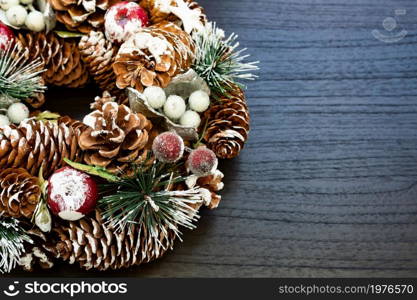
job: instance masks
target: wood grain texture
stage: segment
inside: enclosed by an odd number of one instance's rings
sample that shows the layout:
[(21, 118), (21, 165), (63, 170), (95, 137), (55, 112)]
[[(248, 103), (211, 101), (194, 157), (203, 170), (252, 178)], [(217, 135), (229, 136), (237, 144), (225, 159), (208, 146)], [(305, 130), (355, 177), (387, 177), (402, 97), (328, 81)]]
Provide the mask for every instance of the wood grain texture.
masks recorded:
[[(249, 48), (255, 60), (261, 60), (260, 80), (250, 84), (247, 92), (253, 120), (250, 141), (239, 158), (220, 164), (226, 175), (226, 186), (220, 208), (214, 211), (203, 211), (197, 231), (186, 232), (184, 242), (178, 244), (175, 250), (159, 261), (145, 266), (117, 272), (93, 273), (62, 265), (52, 271), (32, 274), (36, 276), (126, 276), (149, 277), (343, 277), (374, 276), (382, 277), (417, 276), (417, 4), (415, 0), (276, 0), (260, 1), (238, 0), (200, 0), (210, 17), (228, 32), (238, 32), (242, 46)], [(90, 102), (96, 91), (91, 90), (78, 97), (78, 91), (51, 91), (56, 100), (50, 107), (79, 116), (85, 111), (80, 104)], [(382, 22), (386, 17), (394, 16), (394, 9), (407, 9), (407, 15), (397, 17), (400, 26), (409, 32), (403, 40), (390, 44), (375, 39), (371, 32), (378, 28), (383, 34)]]

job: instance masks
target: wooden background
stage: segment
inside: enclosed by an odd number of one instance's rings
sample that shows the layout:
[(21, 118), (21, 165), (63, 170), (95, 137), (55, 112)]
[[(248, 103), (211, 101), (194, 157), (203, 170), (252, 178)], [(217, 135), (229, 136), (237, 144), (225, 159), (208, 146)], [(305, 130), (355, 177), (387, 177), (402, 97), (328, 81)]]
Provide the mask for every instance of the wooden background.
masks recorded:
[[(85, 273), (77, 268), (64, 265), (47, 272), (34, 273), (33, 276), (125, 276), (148, 277), (215, 277), (394, 276), (417, 276), (417, 2), (390, 0), (200, 0), (210, 17), (227, 31), (239, 33), (242, 44), (261, 62), (260, 80), (250, 84), (247, 93), (253, 119), (250, 141), (239, 158), (220, 165), (226, 176), (223, 201), (217, 211), (204, 211), (197, 230), (185, 233), (185, 241), (178, 244), (175, 250), (156, 263), (119, 272)], [(49, 93), (56, 98), (49, 108), (79, 116), (83, 114), (96, 92), (90, 89), (84, 92), (53, 90)], [(386, 43), (376, 39), (371, 33), (376, 28), (383, 34), (394, 35), (403, 29), (409, 31), (405, 38), (395, 43)], [(395, 30), (387, 32), (381, 24), (388, 17), (395, 17), (395, 9), (406, 9), (406, 16), (396, 16), (399, 23)]]

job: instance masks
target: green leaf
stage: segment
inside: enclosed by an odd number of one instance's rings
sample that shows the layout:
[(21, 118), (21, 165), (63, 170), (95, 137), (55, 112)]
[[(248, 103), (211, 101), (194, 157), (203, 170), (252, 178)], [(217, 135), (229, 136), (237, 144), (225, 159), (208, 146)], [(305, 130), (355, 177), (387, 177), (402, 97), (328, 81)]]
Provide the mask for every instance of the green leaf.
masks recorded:
[(76, 38), (85, 36), (86, 35), (79, 32), (62, 31), (54, 31), (59, 37), (64, 38)]
[(70, 160), (66, 158), (64, 158), (64, 160), (67, 164), (76, 169), (82, 171), (91, 175), (100, 177), (110, 182), (118, 182), (121, 180), (120, 177), (116, 176), (109, 172), (104, 168), (100, 167), (87, 165), (79, 163), (73, 162)]

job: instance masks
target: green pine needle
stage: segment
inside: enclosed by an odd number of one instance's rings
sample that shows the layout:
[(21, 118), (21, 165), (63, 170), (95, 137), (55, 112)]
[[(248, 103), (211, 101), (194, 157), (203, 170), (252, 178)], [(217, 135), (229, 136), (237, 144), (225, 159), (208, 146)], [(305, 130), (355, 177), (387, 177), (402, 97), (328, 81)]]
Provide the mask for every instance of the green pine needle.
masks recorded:
[(23, 100), (31, 97), (37, 93), (44, 92), (46, 88), (42, 81), (40, 74), (44, 72), (40, 58), (32, 61), (27, 60), (26, 55), (28, 50), (20, 48), (17, 44), (13, 45), (9, 43), (6, 49), (0, 49), (0, 94), (8, 97)]
[(147, 236), (154, 241), (159, 242), (160, 234), (167, 235), (170, 228), (180, 239), (179, 225), (191, 229), (195, 229), (194, 221), (199, 220), (198, 211), (191, 206), (203, 202), (203, 196), (198, 188), (184, 191), (171, 191), (173, 184), (184, 181), (185, 177), (177, 176), (176, 177), (173, 166), (154, 161), (150, 166), (149, 161), (136, 166), (134, 176), (128, 177), (121, 177), (120, 181), (108, 183), (104, 187), (105, 191), (110, 191), (108, 195), (104, 196), (99, 202), (99, 206), (107, 223), (114, 227), (117, 232), (138, 224), (140, 231), (147, 231)]
[(259, 69), (257, 65), (259, 61), (246, 63), (245, 60), (250, 56), (243, 53), (248, 49), (238, 49), (240, 45), (237, 41), (238, 35), (233, 33), (227, 38), (225, 38), (224, 31), (218, 28), (215, 23), (208, 23), (204, 29), (195, 33), (193, 37), (196, 45), (196, 56), (193, 68), (208, 84), (214, 94), (222, 95), (226, 95), (232, 90), (234, 86), (244, 87), (239, 80), (253, 80), (258, 77), (251, 72)]
[(7, 273), (11, 271), (16, 265), (19, 261), (21, 256), (24, 252), (24, 243), (32, 243), (32, 241), (26, 233), (23, 228), (21, 228), (17, 220), (10, 218), (2, 218), (0, 215), (0, 273)]

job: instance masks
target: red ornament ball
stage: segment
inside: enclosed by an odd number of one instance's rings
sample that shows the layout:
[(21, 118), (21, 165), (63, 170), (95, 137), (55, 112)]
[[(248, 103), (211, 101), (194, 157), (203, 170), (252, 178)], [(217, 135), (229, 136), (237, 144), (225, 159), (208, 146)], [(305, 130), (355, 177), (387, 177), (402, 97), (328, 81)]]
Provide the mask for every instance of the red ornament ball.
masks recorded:
[(122, 43), (134, 34), (138, 32), (141, 28), (149, 26), (149, 18), (146, 11), (138, 4), (134, 2), (128, 2), (124, 1), (116, 4), (110, 7), (105, 16), (105, 32), (106, 36), (111, 42), (116, 43)]
[(56, 171), (48, 180), (48, 204), (53, 214), (58, 216), (65, 220), (74, 221), (80, 219), (93, 210), (96, 206), (98, 198), (98, 188), (96, 182), (90, 175), (69, 167), (65, 167)]
[(12, 41), (13, 41), (15, 36), (14, 35), (13, 31), (7, 26), (4, 24), (0, 22), (0, 49), (6, 49), (7, 45)]
[(159, 161), (167, 163), (173, 163), (177, 161), (183, 157), (184, 149), (184, 141), (179, 135), (174, 132), (166, 132), (161, 134), (156, 137), (153, 143), (152, 149), (155, 156)]
[(188, 158), (187, 162), (187, 166), (190, 171), (194, 174), (201, 177), (206, 176), (210, 174), (216, 170), (218, 165), (218, 159), (213, 151), (203, 146), (196, 149), (192, 151)]

